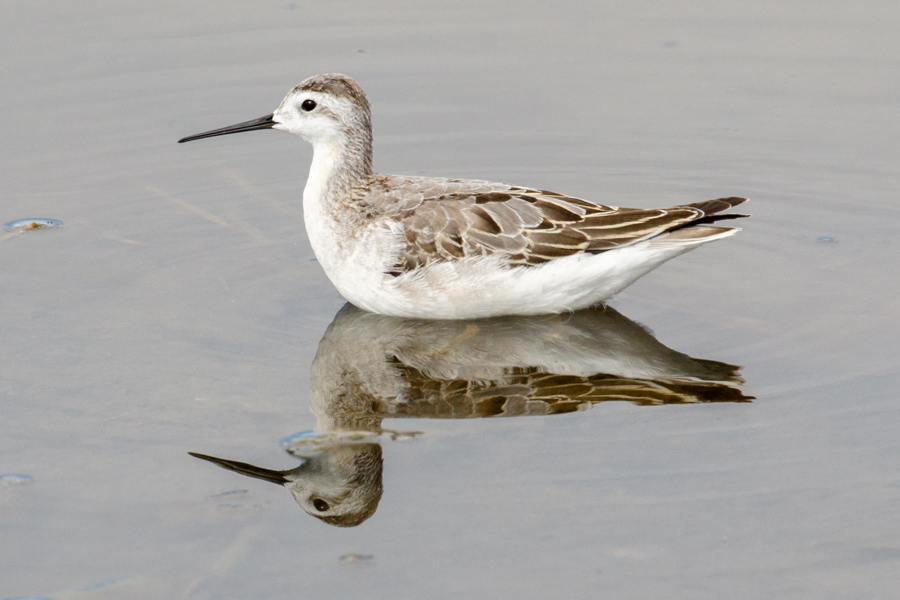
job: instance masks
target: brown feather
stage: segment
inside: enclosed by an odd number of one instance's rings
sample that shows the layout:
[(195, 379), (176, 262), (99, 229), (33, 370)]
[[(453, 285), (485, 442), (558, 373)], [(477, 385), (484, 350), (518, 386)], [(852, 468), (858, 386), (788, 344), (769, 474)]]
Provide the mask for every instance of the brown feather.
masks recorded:
[(397, 276), (437, 262), (457, 260), (468, 256), (487, 255), (499, 256), (511, 266), (533, 266), (581, 252), (595, 253), (630, 245), (666, 232), (701, 225), (719, 219), (737, 218), (743, 215), (720, 215), (716, 214), (745, 202), (743, 198), (723, 198), (660, 209), (621, 209), (555, 193), (490, 182), (431, 178), (379, 176), (373, 187), (378, 193), (405, 200), (398, 209), (398, 202), (378, 202), (382, 206), (396, 207), (390, 216), (404, 229), (407, 246), (391, 272)]

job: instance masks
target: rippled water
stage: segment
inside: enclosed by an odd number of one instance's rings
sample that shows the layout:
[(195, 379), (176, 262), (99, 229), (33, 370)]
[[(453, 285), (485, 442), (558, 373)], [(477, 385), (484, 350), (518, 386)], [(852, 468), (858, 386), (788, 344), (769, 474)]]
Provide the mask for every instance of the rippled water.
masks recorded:
[[(0, 347), (0, 598), (456, 598), (461, 597), (890, 598), (900, 584), (900, 504), (898, 258), (900, 147), (899, 12), (894, 3), (572, 3), (278, 3), (249, 6), (202, 3), (56, 5), (16, 1), (0, 6), (2, 224), (41, 218), (62, 221), (57, 228), (11, 227), (0, 232), (0, 296), (4, 342)], [(661, 206), (727, 195), (751, 196), (743, 233), (670, 262), (619, 295), (607, 309), (554, 317), (439, 324), (385, 319), (346, 307), (317, 265), (305, 237), (299, 200), (311, 153), (302, 140), (268, 131), (178, 146), (180, 136), (268, 114), (297, 80), (327, 70), (357, 77), (373, 103), (378, 171), (492, 179), (549, 189), (624, 206)]]

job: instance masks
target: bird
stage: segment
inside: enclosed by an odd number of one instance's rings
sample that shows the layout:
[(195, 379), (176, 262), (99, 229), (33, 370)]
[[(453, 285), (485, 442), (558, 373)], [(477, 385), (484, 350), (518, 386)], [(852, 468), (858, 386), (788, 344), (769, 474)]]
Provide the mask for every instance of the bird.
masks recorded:
[(722, 212), (746, 202), (746, 197), (728, 197), (656, 209), (615, 207), (536, 188), (479, 180), (377, 174), (372, 170), (373, 142), (370, 104), (361, 86), (350, 76), (330, 72), (309, 77), (291, 89), (274, 112), (260, 118), (182, 138), (179, 142), (271, 128), (297, 134), (313, 146), (313, 157), (302, 200), (306, 233), (318, 262), (341, 296), (361, 309), (388, 316), (431, 319), (468, 319), (510, 315), (559, 314), (600, 304), (664, 262), (708, 242), (734, 235), (740, 229), (712, 223), (749, 215)]

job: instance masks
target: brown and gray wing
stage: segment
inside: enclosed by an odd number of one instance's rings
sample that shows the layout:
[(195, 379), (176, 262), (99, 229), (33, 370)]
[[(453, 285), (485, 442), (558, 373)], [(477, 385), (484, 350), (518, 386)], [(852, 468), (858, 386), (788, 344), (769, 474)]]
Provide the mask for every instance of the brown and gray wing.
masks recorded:
[[(463, 188), (458, 192), (425, 197), (396, 217), (404, 233), (407, 245), (392, 274), (399, 275), (435, 262), (450, 261), (477, 255), (502, 255), (510, 265), (537, 265), (555, 259), (583, 252), (597, 253), (635, 243), (672, 229), (686, 226), (740, 203), (745, 199), (728, 198), (662, 209), (633, 209), (605, 206), (551, 192), (504, 186), (487, 182), (455, 182), (451, 180), (437, 180), (436, 186), (458, 184)], [(484, 192), (464, 188), (474, 184), (482, 185)]]

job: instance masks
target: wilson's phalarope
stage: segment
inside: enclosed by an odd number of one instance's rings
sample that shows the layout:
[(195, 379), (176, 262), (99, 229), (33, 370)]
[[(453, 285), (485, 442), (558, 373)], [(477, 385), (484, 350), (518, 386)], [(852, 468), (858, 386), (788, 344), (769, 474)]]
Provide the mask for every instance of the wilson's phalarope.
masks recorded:
[(311, 143), (315, 152), (303, 197), (304, 218), (310, 243), (321, 266), (341, 294), (350, 302), (368, 311), (393, 316), (444, 319), (476, 318), (509, 314), (538, 314), (568, 311), (597, 304), (668, 260), (708, 242), (733, 235), (740, 229), (710, 225), (713, 221), (747, 216), (718, 213), (747, 201), (743, 198), (730, 197), (659, 209), (635, 209), (606, 206), (552, 192), (486, 181), (380, 175), (372, 171), (372, 134), (369, 103), (361, 87), (351, 78), (337, 73), (312, 76), (292, 89), (272, 115), (180, 139), (179, 143), (214, 136), (271, 128), (295, 133)]

